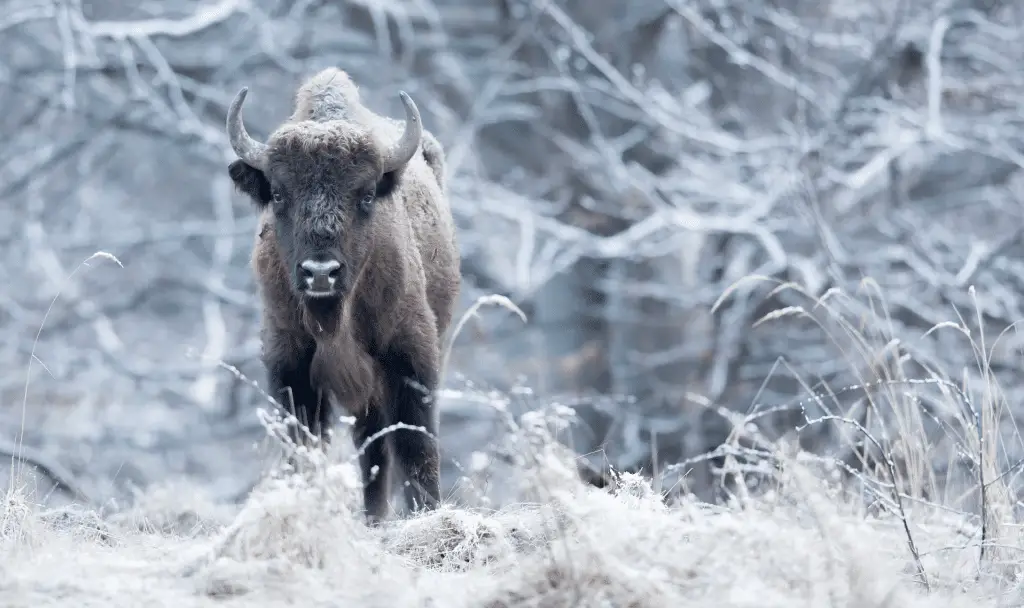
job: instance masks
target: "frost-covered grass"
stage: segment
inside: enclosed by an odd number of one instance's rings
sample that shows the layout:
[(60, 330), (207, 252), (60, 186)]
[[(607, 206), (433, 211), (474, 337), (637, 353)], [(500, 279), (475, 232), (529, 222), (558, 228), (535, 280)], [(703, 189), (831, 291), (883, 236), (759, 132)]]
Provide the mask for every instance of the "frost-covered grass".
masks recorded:
[(432, 513), (394, 519), (378, 528), (367, 528), (359, 512), (359, 477), (352, 463), (309, 459), (302, 475), (267, 477), (240, 507), (212, 504), (189, 486), (164, 485), (147, 491), (130, 509), (103, 516), (85, 509), (49, 510), (27, 504), (21, 493), (9, 491), (0, 527), (0, 603), (4, 606), (324, 606), (437, 607), (584, 606), (630, 607), (733, 606), (979, 607), (1012, 605), (1020, 595), (1007, 580), (1009, 570), (978, 576), (977, 526), (947, 511), (908, 504), (910, 525), (930, 590), (918, 581), (902, 520), (892, 515), (867, 517), (808, 459), (790, 455), (756, 494), (740, 493), (733, 505), (713, 507), (686, 496), (668, 505), (641, 475), (622, 475), (611, 492), (580, 484), (565, 450), (551, 440), (545, 418), (535, 413), (510, 436), (512, 474), (502, 477), (517, 500), (495, 510), (448, 505)]
[[(572, 416), (565, 408), (531, 411), (516, 422), (501, 402), (492, 403), (508, 424), (507, 442), (474, 460), (463, 486), (485, 487), (471, 479), (490, 469), (490, 490), (502, 496), (500, 508), (487, 509), (487, 495), (472, 504), (449, 501), (435, 512), (395, 518), (376, 528), (366, 527), (361, 512), (360, 477), (353, 456), (297, 450), (299, 472), (266, 477), (240, 506), (216, 504), (191, 485), (166, 483), (151, 487), (128, 508), (108, 513), (76, 507), (48, 508), (30, 503), (23, 489), (12, 483), (0, 515), (0, 606), (149, 607), (227, 606), (460, 607), (770, 607), (808, 606), (974, 608), (1023, 605), (1020, 558), (1024, 551), (1010, 480), (1016, 466), (997, 473), (994, 466), (1002, 400), (993, 381), (980, 404), (960, 413), (959, 428), (976, 430), (955, 438), (960, 456), (985, 462), (974, 485), (982, 517), (974, 516), (954, 499), (942, 505), (937, 485), (926, 470), (934, 447), (924, 435), (918, 403), (891, 388), (908, 379), (898, 373), (880, 378), (880, 399), (897, 414), (915, 410), (916, 417), (896, 417), (897, 454), (847, 411), (823, 416), (806, 424), (834, 422), (876, 450), (874, 472), (858, 472), (793, 449), (790, 439), (768, 442), (752, 424), (757, 415), (722, 411), (737, 431), (721, 453), (733, 498), (727, 505), (708, 506), (691, 495), (661, 495), (643, 475), (621, 474), (609, 491), (582, 484), (568, 450), (553, 438)], [(262, 415), (268, 434), (288, 451), (285, 421)], [(864, 355), (875, 352), (864, 339), (853, 344)], [(776, 317), (808, 313), (793, 306)], [(937, 383), (954, 401), (955, 386)]]

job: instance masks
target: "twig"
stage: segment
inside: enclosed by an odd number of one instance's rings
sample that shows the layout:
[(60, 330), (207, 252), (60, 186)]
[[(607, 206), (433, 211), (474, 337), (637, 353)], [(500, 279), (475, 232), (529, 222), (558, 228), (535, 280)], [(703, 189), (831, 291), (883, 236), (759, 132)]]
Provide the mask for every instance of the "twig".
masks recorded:
[(221, 0), (213, 5), (205, 5), (193, 14), (183, 19), (168, 19), (158, 18), (133, 21), (101, 21), (89, 22), (82, 17), (81, 27), (85, 32), (94, 36), (103, 36), (119, 39), (131, 37), (142, 37), (163, 36), (177, 38), (187, 37), (225, 21), (247, 4), (242, 0)]
[(891, 481), (894, 485), (893, 498), (896, 504), (907, 541), (919, 578), (926, 590), (930, 591), (930, 585), (915, 541), (910, 529), (908, 517), (905, 511), (901, 493), (895, 490), (899, 478), (895, 465), (889, 452), (882, 447), (880, 443), (869, 431), (856, 421), (841, 416), (828, 415), (806, 420), (807, 423), (796, 428), (798, 432), (811, 425), (829, 421), (834, 421), (852, 426), (860, 432), (879, 451), (886, 465)]
[(933, 25), (930, 36), (926, 62), (928, 75), (928, 114), (926, 122), (926, 136), (933, 140), (939, 137), (944, 130), (943, 128), (941, 110), (943, 85), (941, 57), (945, 35), (950, 26), (950, 20), (948, 16), (944, 15), (937, 19)]
[(0, 438), (0, 454), (4, 455), (35, 467), (52, 480), (57, 487), (71, 495), (75, 499), (82, 501), (87, 505), (96, 505), (97, 503), (83, 487), (75, 480), (75, 476), (67, 469), (41, 452), (23, 444), (19, 445), (4, 438)]

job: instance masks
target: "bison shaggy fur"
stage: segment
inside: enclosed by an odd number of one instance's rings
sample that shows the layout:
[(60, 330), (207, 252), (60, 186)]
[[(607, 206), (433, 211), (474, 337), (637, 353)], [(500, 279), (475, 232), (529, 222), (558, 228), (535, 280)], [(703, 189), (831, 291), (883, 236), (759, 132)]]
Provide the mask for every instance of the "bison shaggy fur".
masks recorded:
[(248, 89), (240, 90), (229, 110), (226, 127), (237, 158), (227, 169), (237, 189), (250, 197), (261, 215), (251, 259), (262, 304), (262, 358), (272, 395), (281, 403), (294, 406), (296, 416), (328, 445), (335, 404), (356, 418), (352, 437), (358, 445), (395, 422), (425, 428), (427, 433), (399, 428), (372, 442), (360, 457), (367, 517), (374, 522), (387, 516), (391, 483), (389, 474), (393, 460), (404, 475), (407, 507), (434, 508), (440, 501), (438, 419), (434, 398), (441, 374), (442, 340), (450, 324), (460, 285), (459, 256), (444, 174), (444, 153), (438, 141), (422, 127), (418, 110), (408, 94), (399, 93), (407, 114), (405, 124), (377, 114), (363, 105), (357, 87), (342, 69), (328, 68), (306, 80), (296, 92), (293, 114), (272, 132), (265, 143), (248, 136), (240, 113)]

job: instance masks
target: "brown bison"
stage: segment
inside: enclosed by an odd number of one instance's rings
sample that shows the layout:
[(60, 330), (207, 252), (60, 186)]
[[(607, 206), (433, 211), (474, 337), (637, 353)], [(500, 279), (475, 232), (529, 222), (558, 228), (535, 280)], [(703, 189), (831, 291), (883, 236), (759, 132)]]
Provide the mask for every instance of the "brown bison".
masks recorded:
[(438, 421), (434, 397), (441, 370), (441, 340), (450, 323), (460, 287), (459, 255), (445, 181), (443, 148), (423, 127), (417, 107), (405, 92), (399, 93), (407, 117), (404, 124), (376, 114), (363, 105), (356, 86), (344, 71), (330, 67), (310, 78), (296, 92), (294, 113), (262, 143), (248, 135), (240, 113), (248, 88), (241, 89), (230, 106), (226, 123), (231, 145), (238, 157), (227, 169), (237, 189), (251, 198), (261, 213), (252, 259), (262, 302), (262, 357), (272, 395), (284, 405), (294, 404), (296, 416), (327, 444), (333, 420), (331, 398), (357, 419), (352, 437), (357, 445), (394, 422), (426, 428), (430, 434), (400, 428), (371, 443), (361, 458), (366, 514), (371, 523), (386, 517), (390, 490), (389, 465), (394, 457), (405, 475), (407, 507), (435, 508), (440, 498), (439, 477)]

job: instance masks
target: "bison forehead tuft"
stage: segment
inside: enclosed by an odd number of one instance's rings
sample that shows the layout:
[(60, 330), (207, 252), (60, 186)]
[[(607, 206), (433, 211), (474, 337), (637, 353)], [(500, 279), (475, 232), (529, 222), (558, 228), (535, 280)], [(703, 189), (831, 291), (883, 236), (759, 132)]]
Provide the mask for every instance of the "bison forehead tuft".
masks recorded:
[(321, 203), (307, 207), (304, 214), (305, 228), (308, 237), (321, 241), (324, 245), (341, 236), (344, 223), (344, 217), (337, 205), (325, 204)]
[(380, 165), (381, 158), (377, 143), (372, 135), (367, 129), (346, 121), (334, 121), (322, 123), (307, 122), (283, 125), (274, 133), (269, 142), (274, 156), (284, 159), (300, 160), (304, 157), (315, 157), (319, 159), (328, 159), (341, 165), (357, 165), (361, 164)]

